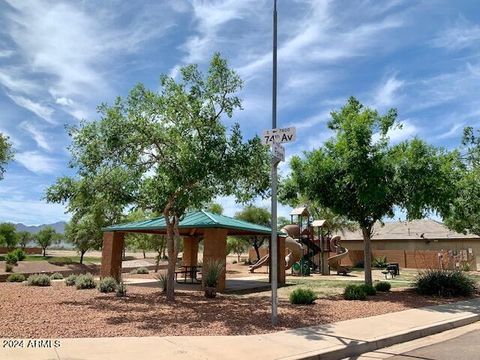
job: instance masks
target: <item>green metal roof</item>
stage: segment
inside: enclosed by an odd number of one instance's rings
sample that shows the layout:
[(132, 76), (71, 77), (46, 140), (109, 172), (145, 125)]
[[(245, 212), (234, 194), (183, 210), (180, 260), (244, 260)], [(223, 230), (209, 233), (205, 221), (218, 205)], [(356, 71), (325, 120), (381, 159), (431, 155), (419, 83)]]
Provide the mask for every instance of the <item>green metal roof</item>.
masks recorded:
[[(187, 213), (179, 224), (179, 230), (186, 229), (224, 228), (230, 230), (229, 235), (267, 235), (271, 234), (271, 228), (236, 219), (229, 217), (201, 210)], [(129, 232), (154, 231), (159, 232), (166, 231), (166, 223), (164, 217), (160, 217), (152, 219), (124, 224), (113, 225), (102, 229), (105, 231), (122, 231)]]

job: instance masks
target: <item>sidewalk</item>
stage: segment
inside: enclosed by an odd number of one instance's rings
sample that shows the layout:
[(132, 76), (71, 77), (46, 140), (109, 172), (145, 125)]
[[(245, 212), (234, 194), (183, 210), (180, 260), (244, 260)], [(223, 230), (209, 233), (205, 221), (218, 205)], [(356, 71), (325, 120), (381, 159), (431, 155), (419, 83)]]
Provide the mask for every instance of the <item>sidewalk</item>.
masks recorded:
[(61, 339), (59, 348), (27, 349), (10, 349), (0, 348), (0, 359), (58, 359), (92, 360), (155, 359), (224, 359), (243, 359), (247, 358), (276, 359), (322, 359), (340, 359), (429, 335), (468, 324), (480, 320), (480, 298), (456, 303), (409, 310), (366, 318), (356, 319), (341, 322), (262, 335), (242, 336), (174, 337), (118, 338), (95, 338)]

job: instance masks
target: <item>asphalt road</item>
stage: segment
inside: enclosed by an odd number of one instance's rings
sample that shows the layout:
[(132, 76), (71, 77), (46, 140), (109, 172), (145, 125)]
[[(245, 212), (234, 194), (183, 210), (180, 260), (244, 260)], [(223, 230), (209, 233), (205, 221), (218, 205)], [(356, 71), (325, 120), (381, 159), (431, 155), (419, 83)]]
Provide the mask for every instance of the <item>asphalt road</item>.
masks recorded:
[(387, 358), (390, 360), (476, 360), (480, 359), (480, 330), (476, 330), (452, 339), (451, 339), (404, 353), (404, 354)]

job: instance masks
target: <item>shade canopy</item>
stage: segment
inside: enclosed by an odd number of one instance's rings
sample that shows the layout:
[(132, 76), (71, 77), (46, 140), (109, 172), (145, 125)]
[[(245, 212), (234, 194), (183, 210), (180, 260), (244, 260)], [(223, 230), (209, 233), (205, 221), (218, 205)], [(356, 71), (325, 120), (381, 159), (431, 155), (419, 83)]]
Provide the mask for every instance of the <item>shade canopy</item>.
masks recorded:
[[(188, 213), (181, 219), (178, 228), (181, 236), (196, 236), (203, 235), (205, 229), (220, 228), (228, 230), (228, 235), (271, 235), (271, 228), (236, 219), (206, 211), (193, 211)], [(123, 224), (113, 225), (102, 229), (106, 232), (126, 232), (143, 233), (166, 234), (166, 223), (164, 217), (158, 217), (156, 218)], [(280, 236), (286, 235), (281, 232), (277, 234)]]

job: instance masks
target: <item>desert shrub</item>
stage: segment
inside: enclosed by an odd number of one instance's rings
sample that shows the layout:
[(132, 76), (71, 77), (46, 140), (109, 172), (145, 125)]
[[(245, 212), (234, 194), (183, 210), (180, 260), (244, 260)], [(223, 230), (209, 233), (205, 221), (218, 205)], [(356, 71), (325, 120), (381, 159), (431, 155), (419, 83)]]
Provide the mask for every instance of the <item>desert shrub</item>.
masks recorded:
[(33, 274), (35, 275), (30, 275), (27, 280), (27, 285), (32, 286), (49, 286), (51, 285), (51, 281), (49, 276), (45, 274)]
[(57, 272), (57, 273), (52, 274), (50, 277), (51, 280), (60, 280), (64, 278), (62, 274)]
[(24, 250), (20, 249), (15, 249), (15, 250), (11, 252), (15, 255), (18, 261), (22, 261), (25, 260), (26, 256), (26, 254)]
[(377, 291), (384, 292), (388, 292), (391, 288), (391, 284), (389, 282), (383, 281), (381, 281), (375, 284), (375, 288)]
[(366, 295), (371, 296), (376, 295), (376, 290), (374, 286), (366, 284), (360, 284), (362, 285), (357, 285), (362, 288)]
[(356, 285), (352, 284), (347, 286), (346, 287), (343, 294), (344, 299), (349, 300), (365, 300), (367, 296), (366, 292), (365, 291), (361, 285)]
[(75, 282), (76, 289), (92, 289), (96, 287), (96, 283), (95, 282), (92, 274), (88, 273), (87, 274), (83, 274), (78, 276)]
[(217, 260), (214, 260), (207, 262), (203, 268), (203, 274), (205, 285), (205, 286), (210, 287), (216, 287), (220, 278), (221, 275), (224, 270), (225, 264), (225, 262)]
[(71, 258), (67, 257), (52, 257), (54, 258), (50, 258), (46, 261), (49, 261), (47, 262), (53, 265), (62, 266), (70, 264), (74, 263), (73, 262), (73, 260)]
[(78, 276), (74, 274), (70, 274), (65, 280), (66, 287), (67, 286), (74, 286), (76, 282)]
[(8, 274), (9, 273), (13, 271), (13, 265), (11, 264), (6, 263), (5, 266), (5, 270)]
[(18, 259), (15, 253), (11, 252), (10, 252), (5, 255), (5, 260), (6, 264), (12, 265), (16, 265), (18, 261)]
[(8, 282), (21, 282), (25, 281), (25, 276), (22, 274), (12, 274), (8, 276), (7, 281)]
[(387, 258), (385, 257), (376, 257), (378, 258), (374, 258), (372, 262), (372, 266), (376, 268), (386, 268), (388, 264), (387, 262)]
[(149, 272), (149, 270), (145, 267), (141, 267), (134, 269), (129, 273), (134, 274), (148, 274)]
[(167, 274), (166, 272), (162, 272), (155, 276), (155, 277), (159, 282), (161, 288), (163, 292), (166, 292), (167, 288)]
[(475, 280), (463, 272), (456, 270), (445, 270), (431, 269), (420, 273), (416, 278), (414, 282), (414, 287), (419, 294), (428, 295), (436, 295), (445, 297), (456, 296), (471, 296), (476, 292)]
[(117, 286), (117, 282), (114, 278), (110, 277), (106, 277), (102, 279), (101, 279), (97, 287), (99, 291), (104, 293), (113, 292), (115, 291)]
[(146, 267), (142, 266), (137, 269), (134, 270), (136, 271), (132, 273), (134, 274), (148, 274), (148, 269)]
[(313, 304), (313, 303), (317, 298), (315, 292), (310, 289), (305, 289), (299, 288), (297, 289), (296, 289), (290, 293), (289, 298), (291, 304), (304, 304), (308, 305)]
[(116, 285), (115, 292), (117, 297), (122, 297), (126, 296), (127, 292), (127, 288), (123, 281), (122, 281)]

